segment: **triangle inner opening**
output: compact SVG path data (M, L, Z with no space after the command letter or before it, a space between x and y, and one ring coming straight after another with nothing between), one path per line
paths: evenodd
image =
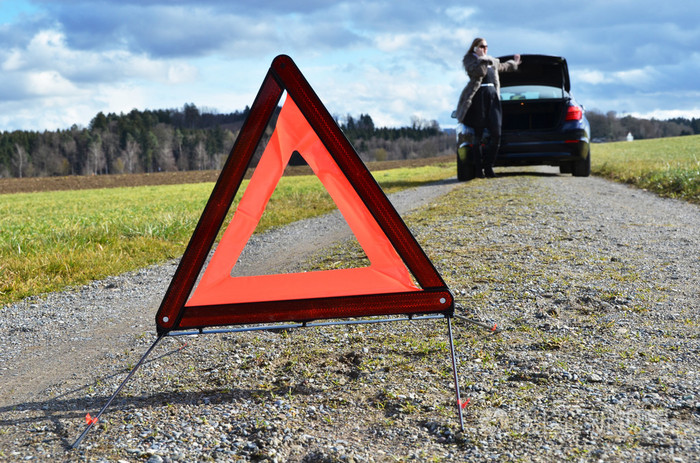
M308 175L283 176L271 197L265 212L255 232L248 241L231 272L231 277L283 274L325 270L329 269L367 267L370 262L341 213L336 209L311 218L298 220L282 227L267 229L262 223L267 217L285 213L292 208L297 211L302 202L322 211L326 210L331 206L335 208L335 203L318 179L312 173ZM352 250L351 258L340 255L338 244ZM300 190L304 191L299 195L295 194Z

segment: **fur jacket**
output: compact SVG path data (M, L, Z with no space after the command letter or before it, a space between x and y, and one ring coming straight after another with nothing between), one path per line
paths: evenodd
M476 54L468 52L464 57L463 64L469 78L469 82L461 93L455 115L458 121L463 121L471 105L474 96L479 89L483 79L487 75L489 65L493 66L496 72L494 72L494 83L496 92L500 93L500 87L499 72L505 72L517 70L518 65L512 60L502 63L496 58L489 56L478 57Z

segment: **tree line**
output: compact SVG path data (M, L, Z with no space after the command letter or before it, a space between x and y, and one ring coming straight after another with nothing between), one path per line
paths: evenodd
M1 132L0 137L0 177L27 177L137 173L147 173L163 171L208 170L221 168L250 109L227 114L219 114L197 108L194 104L186 104L182 109L133 111L126 114L98 113L86 127L73 126L65 130L37 132L33 131ZM410 127L396 129L375 127L370 115L362 115L356 120L350 115L338 121L350 140L360 146L358 150L365 161L415 158L437 155L436 150L449 150L452 138L444 135L435 121L429 122L414 118ZM273 129L269 127L260 145L264 147ZM254 165L262 152L261 147L254 158ZM270 121L273 126L280 108Z
M65 130L37 132L31 131L3 132L0 136L0 177L20 177L155 172L159 171L216 169L232 145L235 131L247 116L249 109L228 114L202 113L194 104L187 104L180 110L133 110L127 114L97 114L86 129L75 125Z
M454 153L455 134L443 131L436 120L429 121L413 116L411 120L411 125L399 128L375 127L370 115L362 114L356 120L349 114L339 124L345 135L361 157L366 162L373 161L400 160L424 158Z
M37 132L29 131L0 132L0 177L24 177L134 173L146 173L162 171L205 170L221 168L250 109L225 114L198 108L193 104L185 104L182 108L166 110L133 110L127 114L97 114L86 128L75 125L65 130ZM409 126L398 128L377 127L368 113L355 117L349 115L335 119L364 162L422 158L454 153L454 131L443 131L437 122L413 117ZM647 120L627 116L620 118L614 112L602 113L588 111L587 116L591 124L592 137L598 141L623 141L629 132L637 139L700 134L700 119ZM269 128L260 146L264 146L271 133ZM259 149L254 164L263 150Z
M613 110L604 114L596 111L587 111L586 115L591 125L591 136L596 141L603 142L624 141L629 133L636 139L659 138L700 134L700 119L675 118L666 120L648 119L642 119L629 116L619 117Z

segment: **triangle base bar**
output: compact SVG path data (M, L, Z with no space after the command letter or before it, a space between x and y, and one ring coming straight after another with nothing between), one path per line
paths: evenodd
M277 331L301 328L308 328L332 326L364 325L369 324L378 324L405 321L416 321L442 319L447 315L439 314L432 314L430 315L389 316L389 318L375 318L361 319L355 318L343 320L339 319L334 319L334 321L318 322L283 323L244 325L237 328L229 328L223 327L210 329L196 328L180 331L170 331L164 336L171 337L194 336L202 334L227 334L257 331Z
M189 329L216 326L293 321L300 322L322 319L345 318L368 316L437 313L451 316L453 309L453 296L448 290L426 290L411 292L358 296L259 302L191 307L186 307L181 318L176 324L176 329Z

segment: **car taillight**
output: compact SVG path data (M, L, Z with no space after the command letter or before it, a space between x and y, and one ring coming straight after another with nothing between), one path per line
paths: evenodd
M565 119L567 121L572 121L581 120L583 116L583 112L581 108L577 106L568 106L567 111Z

